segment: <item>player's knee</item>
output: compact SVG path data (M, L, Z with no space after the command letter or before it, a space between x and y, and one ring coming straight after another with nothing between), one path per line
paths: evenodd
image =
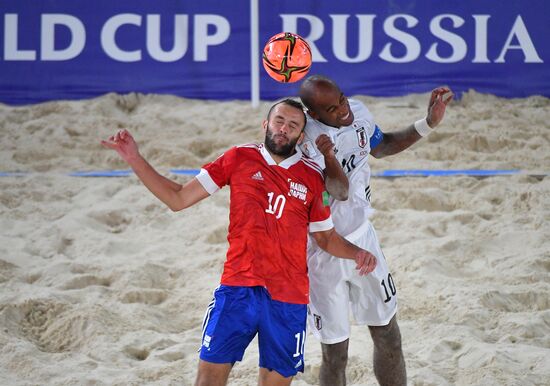
M374 345L381 349L393 351L397 350L401 350L401 336L399 328L396 319L394 317L387 326L370 326L369 328L373 341Z
M194 386L225 386L227 382L228 377L232 367L232 364L227 363L223 364L219 364L215 363L207 362L201 359L199 363L197 374Z
M346 368L348 358L347 353L343 353L339 354L323 354L323 364L331 369L330 370L336 373L342 371Z
M202 376L200 375L201 374L197 375L194 386L204 386L208 385L209 380L206 377Z
M207 375L198 375L195 381L195 385L193 386L222 386L226 385L226 383L225 379L218 377L214 377Z
M348 358L348 341L335 344L322 344L322 353L323 361L324 365L328 366L331 370L336 372L345 370L347 364Z
M206 386L210 383L214 381L213 379L210 379L209 373L206 371L201 371L201 369L199 369L199 370L196 377L194 386Z

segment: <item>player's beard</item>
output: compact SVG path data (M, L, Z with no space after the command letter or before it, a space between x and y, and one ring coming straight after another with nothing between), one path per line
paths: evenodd
M267 126L266 134L264 142L266 147L270 152L274 154L285 158L289 157L295 153L295 148L298 141L298 137L294 140L289 139L289 143L281 145L277 144L273 138L274 135L268 124Z

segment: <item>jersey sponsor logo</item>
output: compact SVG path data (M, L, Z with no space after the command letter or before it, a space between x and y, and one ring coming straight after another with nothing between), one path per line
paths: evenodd
M322 328L322 319L320 315L314 314L313 313L314 320L314 324L317 330L321 330Z
M358 145L362 148L363 148L368 144L366 132L364 127L360 127L362 128L356 129L356 132L358 140Z
M264 181L264 179L260 171L259 171L255 173L251 178L255 180L262 181Z
M288 195L299 199L303 201L306 201L307 195L308 190L307 187L299 183L295 182L294 182L290 179L288 179L289 185L290 183Z

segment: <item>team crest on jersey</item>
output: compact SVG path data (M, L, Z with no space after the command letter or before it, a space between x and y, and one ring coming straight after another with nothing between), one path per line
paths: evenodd
M364 127L360 127L362 128L356 129L357 139L358 137L358 143L361 148L364 148L367 144L367 137L366 132Z
M307 193L308 191L307 187L302 184L295 182L294 182L290 179L288 179L289 185L289 189L288 196L294 197L299 199L305 202L307 197Z
M314 314L313 313L314 320L314 324L318 331L322 329L322 319L320 315Z

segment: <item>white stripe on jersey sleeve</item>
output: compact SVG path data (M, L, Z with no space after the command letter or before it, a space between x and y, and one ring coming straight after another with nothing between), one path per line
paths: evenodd
M205 169L201 168L200 172L199 173L196 177L197 179L209 194L211 195L217 191L221 189L220 188L213 180L209 174Z
M247 148L259 148L258 144L254 143L249 143L247 144L243 144L235 146L238 148L246 147Z
M315 222L311 222L309 225L309 232L311 233L315 232L326 231L331 229L334 227L333 223L332 218L330 215L326 220Z
M301 161L307 166L316 171L320 174L322 178L324 178L324 174L323 171L319 165L313 161L310 160L303 157L302 157Z

